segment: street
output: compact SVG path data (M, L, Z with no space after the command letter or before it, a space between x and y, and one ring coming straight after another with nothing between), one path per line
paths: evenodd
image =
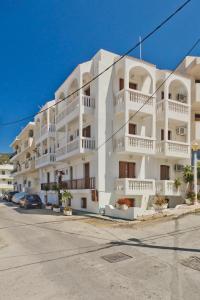
M174 220L167 221L145 222L138 225L126 225L80 215L69 217L54 214L45 210L23 210L12 204L0 201L0 300L62 299L135 299L140 300L147 299L200 300L200 215L190 215ZM118 252L128 255L127 259L116 262L110 262L103 257L115 253L115 259Z

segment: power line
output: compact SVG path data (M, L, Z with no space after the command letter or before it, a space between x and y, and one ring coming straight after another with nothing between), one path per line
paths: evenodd
M95 150L97 151L105 144L110 140L122 129L128 124L130 120L132 120L135 115L140 112L140 111L150 100L165 83L174 73L180 65L184 60L186 56L189 56L194 49L200 42L200 38L197 39L197 40L187 52L184 56L178 63L175 69L172 71L170 73L166 78L158 87L153 93L143 104L128 120L117 130L107 139L97 148Z
M52 107L54 107L72 96L94 81L99 77L106 72L124 58L139 46L143 43L155 33L170 20L188 4L193 0L187 0L180 6L171 14L165 19L149 33L121 56L114 62L106 68L101 72L95 76L89 81L85 84L59 101L53 105L52 105L45 109L38 112L37 115L42 113L46 111ZM29 115L31 116L24 117L24 118L9 122L0 124L0 127L12 125L28 120L35 117L35 115Z

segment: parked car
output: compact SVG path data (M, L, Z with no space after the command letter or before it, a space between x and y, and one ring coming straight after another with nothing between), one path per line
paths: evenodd
M19 204L20 199L21 199L27 195L27 193L25 192L20 192L16 194L12 197L12 202L17 203L15 204Z
M20 199L19 203L20 207L28 209L26 208L42 208L42 202L39 196L35 194L27 194L22 198Z
M7 192L4 196L4 199L8 201L12 201L13 196L18 193L20 192L17 191L9 191L11 192Z

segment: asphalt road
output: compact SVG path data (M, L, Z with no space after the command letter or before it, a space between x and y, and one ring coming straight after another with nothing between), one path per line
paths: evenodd
M146 223L136 226L121 226L108 221L101 221L82 216L65 217L41 210L27 210L20 209L16 206L0 202L0 300L18 300L56 299L90 299L95 300L104 299L135 299L139 300L148 299L177 300L181 299L200 300L200 215L190 215L186 217L169 221ZM120 252L130 256L127 260L111 263L101 257Z

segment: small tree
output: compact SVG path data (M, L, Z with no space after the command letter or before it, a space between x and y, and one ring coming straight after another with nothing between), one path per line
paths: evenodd
M174 181L174 185L177 190L178 190L178 189L181 185L181 179L180 178L176 178Z
M63 194L62 192L62 203L63 203L66 208L67 206L67 202L72 200L73 198L72 194L68 191L67 190L64 190Z
M184 167L183 174L183 178L185 182L186 184L187 182L188 187L188 191L191 192L192 190L192 185L194 177L192 169L192 166L191 165L187 165Z

